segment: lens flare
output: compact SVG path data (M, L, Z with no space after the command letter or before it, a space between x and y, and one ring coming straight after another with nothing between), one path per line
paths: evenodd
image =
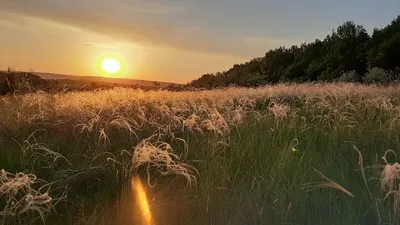
M149 205L144 187L139 177L134 177L131 181L131 188L133 196L135 196L144 221L144 225L152 225L152 218Z

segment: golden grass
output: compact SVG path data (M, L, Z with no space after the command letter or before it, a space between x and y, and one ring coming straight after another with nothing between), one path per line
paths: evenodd
M213 142L226 144L225 139L234 127L244 121L249 115L258 118L268 116L274 117L278 120L289 117L297 117L298 110L303 110L314 118L325 122L326 126L337 128L339 124L352 127L362 113L355 113L360 110L367 110L372 107L394 115L389 123L381 126L396 127L400 122L400 105L393 103L399 99L400 85L385 87L343 83L337 84L299 84L268 86L257 88L231 88L203 91L170 92L166 91L143 91L125 88L87 92L77 92L54 94L39 93L4 97L0 97L0 132L16 131L27 126L43 125L51 134L61 138L84 133L96 133L99 145L110 145L109 133L110 129L117 129L128 133L133 139L137 139L138 144L132 147L132 151L127 151L131 156L131 173L135 173L137 169L145 167L147 171L155 169L164 175L175 174L184 176L190 185L196 181L197 172L195 168L182 162L182 155L177 155L169 143L162 141L166 137L176 141L175 133L185 131L201 134L208 132L212 134ZM400 177L400 165L387 163L381 176L382 190L388 195L394 195L396 212L400 199L400 188L398 184ZM13 177L3 170L2 175L0 194L12 194L11 190L15 190L21 182L16 180L24 178L26 188L34 177L26 175ZM26 193L32 203L28 208L40 210L52 200L46 193L33 195ZM305 185L306 189L321 187L335 188L351 196L351 192L317 171L327 181ZM138 141L138 132L146 129L153 132L150 137ZM3 212L17 213L11 206ZM301 107L297 108L293 101L299 101ZM7 189L15 180L17 186ZM360 167L363 168L361 156Z
M52 197L50 197L48 192L43 192L42 189L45 189L45 185L38 189L33 188L33 185L38 182L36 176L32 174L27 174L21 173L13 174L1 169L0 174L0 196L5 198L5 204L3 208L0 208L0 216L18 216L32 210L38 212L42 220L44 221L45 217L44 213L50 210L52 206L53 201Z
M206 91L173 92L165 91L151 91L147 92L124 88L117 88L110 90L87 92L77 92L57 94L50 94L40 93L0 98L0 113L3 117L0 121L0 129L16 129L27 124L31 124L41 120L50 120L60 123L74 119L75 129L80 132L93 130L95 125L100 125L102 129L108 126L124 129L133 134L145 125L164 126L193 127L212 130L220 134L226 132L228 124L236 123L242 121L244 114L253 110L257 101L285 96L297 96L302 98L306 104L312 104L313 108L328 108L335 110L336 105L332 105L332 99L343 99L342 107L351 107L355 104L369 104L385 110L393 109L390 96L400 92L400 86L383 87L352 84L303 84L299 85L285 85L269 86L258 88L231 88ZM287 105L276 101L271 103L270 111L277 116L285 116L293 110ZM348 96L358 96L366 101L351 102Z

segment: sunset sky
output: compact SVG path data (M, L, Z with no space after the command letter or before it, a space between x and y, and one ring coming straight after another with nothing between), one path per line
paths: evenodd
M267 50L284 45L288 46L312 41L316 38L323 38L339 25L348 20L364 25L370 33L374 27L383 27L399 14L400 0L274 0L96 0L0 0L0 69L5 69L10 66L18 70L32 69L33 71L80 75L102 75L96 68L96 59L103 53L113 53L121 56L126 65L126 73L121 76L130 78L185 83L197 78L206 73L226 70L236 63L241 63L252 58L263 56Z

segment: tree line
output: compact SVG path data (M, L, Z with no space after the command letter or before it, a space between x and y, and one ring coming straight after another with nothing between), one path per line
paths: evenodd
M309 43L302 43L300 46L294 45L289 48L282 47L268 51L264 57L255 58L246 63L236 64L227 71L202 75L200 78L189 83L190 86L198 88L208 88L223 87L232 85L247 86L255 86L285 82L345 81L346 82L392 82L399 79L400 72L400 14L391 23L381 29L375 28L371 36L362 25L358 25L351 21L345 22L334 30L322 40L317 39L313 42Z

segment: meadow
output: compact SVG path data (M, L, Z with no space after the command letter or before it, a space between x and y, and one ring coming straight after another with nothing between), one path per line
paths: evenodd
M143 91L124 88L105 90L48 94L42 92L0 97L0 225L33 224L88 225L122 225L145 224L187 225L298 224L328 225L347 224L400 224L399 212L400 196L400 165L396 163L400 148L400 85L383 86L342 83L325 84L283 84L253 88L231 88L177 92L163 91Z

